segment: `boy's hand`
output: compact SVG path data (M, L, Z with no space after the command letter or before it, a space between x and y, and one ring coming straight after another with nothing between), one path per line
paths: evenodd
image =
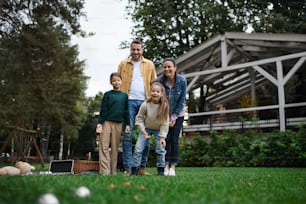
M96 133L97 133L101 134L103 131L102 125L100 124L98 124L96 128Z

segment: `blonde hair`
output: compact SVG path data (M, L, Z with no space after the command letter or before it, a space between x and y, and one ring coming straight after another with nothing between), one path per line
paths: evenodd
M151 86L151 91L154 85L160 87L162 94L162 95L159 102L160 104L157 116L157 121L162 123L163 122L167 122L168 120L169 110L169 106L168 101L166 95L164 86L160 83L158 82L154 82ZM152 102L152 98L150 96L147 100L147 102Z

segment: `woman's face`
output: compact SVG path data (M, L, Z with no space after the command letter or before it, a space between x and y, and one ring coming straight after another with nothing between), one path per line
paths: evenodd
M163 72L166 77L172 79L174 78L176 70L176 68L173 63L174 62L169 61L165 61L163 64Z

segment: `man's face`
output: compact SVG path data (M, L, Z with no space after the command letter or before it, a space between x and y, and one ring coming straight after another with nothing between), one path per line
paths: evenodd
M137 44L133 43L131 46L130 50L132 59L134 61L140 61L141 57L143 53L143 48L141 44Z

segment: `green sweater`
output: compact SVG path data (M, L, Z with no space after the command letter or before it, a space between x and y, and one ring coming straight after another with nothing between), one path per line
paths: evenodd
M120 123L124 123L127 125L131 124L130 123L129 119L128 104L128 95L122 91L118 91L110 90L104 94L101 104L100 112L99 116L98 123L104 125L102 124L106 121L111 121Z

